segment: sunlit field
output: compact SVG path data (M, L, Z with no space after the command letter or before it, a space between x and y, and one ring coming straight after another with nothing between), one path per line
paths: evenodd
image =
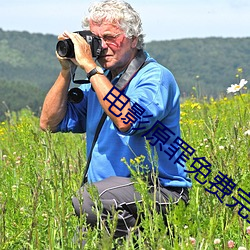
M184 101L181 105L181 126L183 139L196 150L186 163L193 186L190 192L190 202L188 206L180 205L170 208L167 218L169 225L164 225L162 215L157 214L154 209L154 203L147 195L146 185L141 181L137 188L143 195L144 202L139 206L139 210L143 215L138 235L135 229L127 238L114 241L112 237L116 222L108 221L111 233L107 233L99 221L99 229L89 229L85 235L87 242L85 249L151 249L155 250L180 249L250 249L250 94L236 92L227 94L219 99L200 97L193 97ZM70 198L75 195L80 186L86 161L85 154L85 140L84 135L76 134L51 134L40 131L38 118L34 116L30 110L26 109L18 113L6 113L6 120L0 123L0 249L80 249L81 234L77 233L77 227L86 226L84 216L79 220L75 217ZM135 166L143 165L143 157L139 156L126 164ZM96 197L96 211L100 211L101 207ZM139 180L140 176L134 173L134 178Z

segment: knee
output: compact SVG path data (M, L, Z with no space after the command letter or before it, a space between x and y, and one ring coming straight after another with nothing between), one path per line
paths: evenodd
M82 212L81 205L78 198L77 197L73 197L72 200L72 204L74 208L75 212L75 213L79 218Z
M79 196L77 197L73 197L72 200L72 204L74 208L75 212L75 214L79 217L83 215L83 214L86 215L87 221L87 223L92 224L93 224L97 221L96 216L97 215L93 212L93 208L94 204L85 188L84 190L79 192Z
M83 188L79 190L77 197L73 197L72 199L72 203L75 210L76 215L79 217L84 213L90 213L92 210L93 205L94 205L91 199L89 194L86 189L87 188Z

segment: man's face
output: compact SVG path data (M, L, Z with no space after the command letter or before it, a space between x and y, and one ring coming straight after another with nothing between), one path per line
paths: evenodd
M90 21L90 29L92 33L101 38L103 51L101 55L98 59L98 61L103 67L112 71L120 71L124 69L133 58L135 54L137 39L130 39L126 37L123 30L122 30L116 25L104 21L101 25Z

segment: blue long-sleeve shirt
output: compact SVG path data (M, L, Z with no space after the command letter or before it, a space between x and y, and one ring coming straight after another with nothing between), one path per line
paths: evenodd
M125 158L128 163L137 156L143 155L146 156L144 164L151 168L151 165L146 148L146 141L151 142L152 146L152 153L157 152L159 178L162 186L191 187L191 182L184 171L185 167L185 163L178 160L180 154L180 150L169 160L170 156L166 153L173 144L176 137L180 136L180 129L179 120L180 118L179 89L175 80L171 72L147 55L147 61L151 61L146 66L139 70L125 89L123 93L130 99L131 106L136 103L145 110L142 116L147 118L137 119L128 131L124 133L120 132L109 117L106 118L92 153L92 158L89 166L88 175L88 182L94 182L99 181L111 176L117 176L130 177L130 171L126 165L120 159ZM86 132L87 144L87 155L89 155L90 150L97 126L102 115L103 111L95 93L91 88L91 84L84 84L80 86L84 94L83 100L77 104L68 102L67 112L65 117L58 127L58 131L82 133ZM160 124L161 132L156 130L156 123ZM114 85L118 80L120 75L111 81ZM169 139L168 135L171 135Z

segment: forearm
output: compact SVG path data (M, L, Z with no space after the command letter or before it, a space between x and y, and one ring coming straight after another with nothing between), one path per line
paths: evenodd
M59 75L57 79L45 98L44 102L40 119L40 126L42 130L50 130L53 132L55 132L58 125L61 122L65 115L67 107L67 97L70 81L70 75L69 70L62 70Z
M121 120L121 117L118 117L108 110L111 104L107 100L103 100L105 96L106 96L113 86L109 80L103 75L95 74L97 75L92 76L90 80L93 88L94 88L95 92L102 107L106 113L111 119L119 130L123 132L127 131L130 127L130 125L128 124L123 123L123 120ZM124 107L122 111L123 113L127 113L129 108L131 107L129 101ZM120 100L124 102L127 101L121 96Z

